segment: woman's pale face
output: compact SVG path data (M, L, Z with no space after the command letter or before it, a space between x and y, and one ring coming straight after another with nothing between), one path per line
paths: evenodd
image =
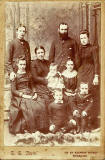
M74 65L73 61L69 60L71 61L67 61L66 66L67 70L72 71L73 71Z
M18 70L23 71L25 71L26 67L26 61L24 60L19 60L18 65L17 63L18 69Z
M89 40L87 34L80 34L80 41L82 45L87 45Z
M39 48L38 50L37 48L36 55L37 59L41 60L45 59L44 58L45 53L43 49Z

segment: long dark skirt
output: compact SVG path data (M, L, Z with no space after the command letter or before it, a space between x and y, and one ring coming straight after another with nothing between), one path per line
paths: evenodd
M12 103L10 107L10 114L9 129L10 133L16 134L17 133L24 133L25 129L26 130L31 133L36 131L37 130L43 130L47 128L48 128L48 116L46 110L45 102L42 99L38 98L36 99L38 100L26 99L17 97L13 97Z

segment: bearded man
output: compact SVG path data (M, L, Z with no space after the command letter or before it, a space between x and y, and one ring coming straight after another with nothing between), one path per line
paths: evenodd
M58 29L58 33L59 33L58 37L54 40L53 41L51 45L49 56L49 60L51 64L52 62L56 63L58 65L58 69L61 73L65 68L65 66L68 59L72 59L74 61L75 67L76 65L76 58L78 54L78 46L75 40L69 37L68 34L68 25L65 23L60 23Z

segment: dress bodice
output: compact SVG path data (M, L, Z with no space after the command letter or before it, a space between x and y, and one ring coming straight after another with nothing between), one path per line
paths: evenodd
M61 74L63 75L64 83L66 90L70 90L74 91L76 89L77 79L77 73L78 72L74 71L70 74L69 73L68 75L66 70Z
M16 82L17 86L17 90L23 89L30 88L30 80L29 76L25 73L26 74L17 74Z
M85 46L81 46L79 51L81 63L81 65L86 64L84 65L89 64L97 65L98 61L98 57L97 48L96 46L91 46L93 45L89 44Z
M32 94L31 85L31 80L30 76L26 73L22 74L18 74L18 72L15 79L12 83L12 93L17 96L19 96L20 91L21 92L25 94L30 94L28 95Z

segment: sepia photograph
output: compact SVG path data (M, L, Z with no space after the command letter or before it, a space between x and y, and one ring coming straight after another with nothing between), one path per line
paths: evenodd
M6 46L4 71L5 75L4 90L4 146L100 146L101 132L101 127L100 120L101 116L100 107L100 88L101 76L100 72L101 64L101 2L73 2L55 1L54 3L50 1L37 1L35 2L6 2L5 5L5 48Z

